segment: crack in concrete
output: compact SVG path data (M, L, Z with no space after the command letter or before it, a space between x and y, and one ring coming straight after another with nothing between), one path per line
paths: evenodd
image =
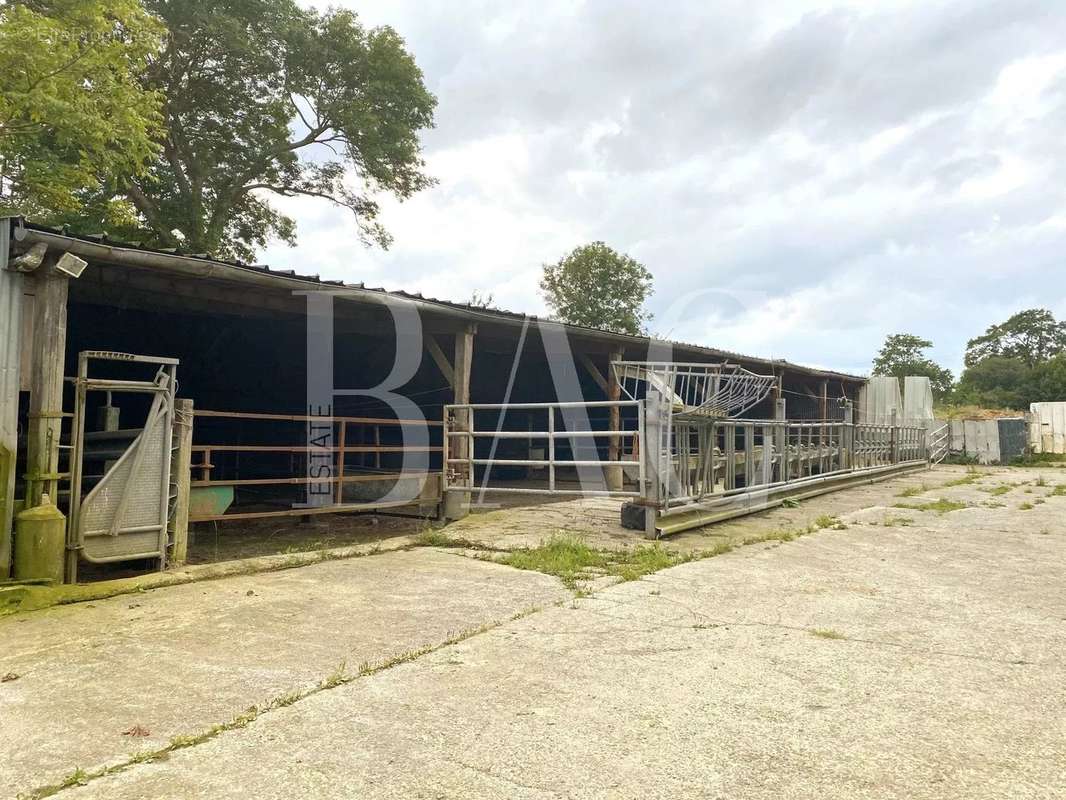
M88 772L77 769L59 783L41 786L27 794L18 796L18 800L42 800L78 786L83 786L100 779L129 770L142 763L149 763L169 757L173 753L209 742L229 731L246 727L267 714L296 704L308 698L421 658L542 611L543 607L535 606L519 612L504 620L497 620L462 631L436 644L400 654L377 664L363 664L355 674L345 674L342 666L339 671L307 690L297 690L277 696L263 706L254 706L229 721L217 724L198 734L174 736L166 747L136 754L122 761Z

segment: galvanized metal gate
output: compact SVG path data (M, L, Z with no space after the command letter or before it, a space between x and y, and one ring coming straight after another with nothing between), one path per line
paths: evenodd
M71 497L68 527L67 582L76 582L78 559L94 563L147 559L158 559L160 570L165 567L168 538L167 526L174 489L171 478L171 465L173 454L173 422L177 359L98 351L79 353L78 375L75 379L75 405L71 463ZM151 402L142 429L86 431L87 395L92 392L144 394L150 396ZM121 441L124 433L129 443L107 460L98 481L83 495L83 484L88 483L86 472L87 446L95 438ZM139 363L158 367L153 380L123 380L89 377L91 361Z
M444 431L443 484L445 492L511 493L613 497L640 497L645 482L644 460L640 455L644 424L644 403L632 400L613 401L446 405L444 411ZM539 482L524 481L521 485L503 485L491 472L497 467L516 468L545 473ZM527 440L531 444L526 458L496 457L498 446L502 441ZM524 412L531 421L536 417L542 428L523 430L504 430L505 417L510 412ZM610 415L620 423L602 428L592 427L589 411L605 409L619 413ZM612 489L607 470L630 471L635 486L628 491L619 480ZM613 458L600 458L601 443L608 443L607 451L618 455ZM631 408L630 422L635 427L625 428L621 412ZM478 441L491 440L488 453L478 451ZM491 427L479 427L479 418L492 421Z

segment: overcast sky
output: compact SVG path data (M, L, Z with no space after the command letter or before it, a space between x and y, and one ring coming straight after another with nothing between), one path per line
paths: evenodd
M384 202L383 221L396 240L388 252L361 246L348 213L313 199L272 200L298 220L298 248L274 245L262 257L270 265L466 302L474 290L492 293L499 308L545 314L537 288L541 266L583 243L599 239L645 263L655 277L652 332L665 337L862 373L887 333L908 331L934 340L936 359L957 371L966 339L1024 307L1043 306L1066 318L1066 6L1061 0L982 2L584 2L384 2L349 3L368 25L390 24L406 39L439 103L436 128L424 136L426 160L439 185L404 203Z

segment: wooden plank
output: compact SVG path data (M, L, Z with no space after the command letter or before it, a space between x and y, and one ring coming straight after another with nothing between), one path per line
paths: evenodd
M583 353L577 353L577 358L589 373L601 390L609 397L611 391L608 382L599 369L587 354ZM612 359L616 361L621 359Z
M445 378L450 386L454 389L455 385L455 372L452 365L436 340L434 336L428 335L425 338L427 350Z
M346 435L347 423L341 422L339 426L337 469L337 477L336 486L335 503L339 504L343 502L342 491L343 493L346 447Z
M35 288L35 302L32 343L33 351L27 443L28 450L27 469L27 508L40 505L42 493L48 493L53 503L57 500L57 481L50 477L58 472L59 444L61 440L63 388L67 319L68 277L50 265L40 267L33 277Z
M177 487L173 519L171 523L171 531L173 539L170 562L174 564L183 564L187 558L190 490L191 484L191 461L193 430L193 401L189 399L177 399L175 403L174 434L177 444L173 467Z
M607 467L605 473L608 490L617 491L622 489L624 477L623 467ZM610 436L608 443L608 461L617 461L621 460L622 437ZM609 408L609 416L608 427L613 431L621 431L621 410L617 405ZM617 380L611 380L606 387L607 400L620 401L621 393L621 386ZM624 350L616 349L610 354L609 361L620 361L624 359Z

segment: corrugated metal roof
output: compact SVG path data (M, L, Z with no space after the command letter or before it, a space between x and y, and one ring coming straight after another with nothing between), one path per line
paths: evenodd
M354 289L414 300L451 309L470 313L472 321L487 316L510 322L527 320L538 321L537 316L496 308L490 308L425 296L420 293L366 286L363 282L349 283L339 280L323 279L317 274L302 274L290 269L273 269L266 265L220 259L201 253L186 253L174 248L162 249L148 247L140 243L113 239L105 233L89 234L75 234L64 228L48 227L25 219L13 218L11 224L23 226L30 230L53 234L90 243L203 262L208 265L275 276L279 278L333 287ZM826 377L855 381L864 381L866 377L801 365L782 359L772 359L748 355L692 343L669 340L672 345L711 356L736 361L744 361ZM647 345L649 337L633 336L581 325L567 324L567 329L591 338L624 339L635 345Z

